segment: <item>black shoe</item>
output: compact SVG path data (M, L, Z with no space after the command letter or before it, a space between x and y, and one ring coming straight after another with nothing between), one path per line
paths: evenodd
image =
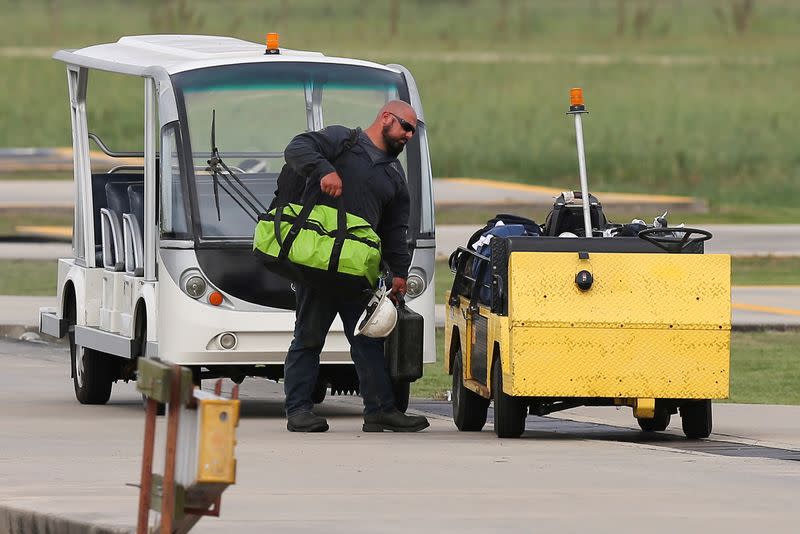
M412 416L404 414L397 410L393 411L384 413L382 412L366 415L364 417L364 423L362 429L365 432L380 432L384 431L405 432L418 432L428 427L430 422L423 416Z
M324 432L329 429L329 425L324 417L318 416L311 412L306 412L289 417L287 423L287 430L294 432Z

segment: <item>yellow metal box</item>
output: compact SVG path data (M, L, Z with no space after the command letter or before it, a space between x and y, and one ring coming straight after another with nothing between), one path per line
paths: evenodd
M219 483L234 484L236 475L236 461L234 455L236 440L235 430L238 425L240 400L226 399L198 399L198 460L197 483Z
M575 252L512 252L509 257L508 318L493 317L490 323L508 325L508 347L502 347L504 390L513 396L562 397L679 398L715 399L728 397L730 326L730 259L729 255L621 253L592 253L584 260ZM585 269L594 277L591 287L583 292L575 283L576 274Z

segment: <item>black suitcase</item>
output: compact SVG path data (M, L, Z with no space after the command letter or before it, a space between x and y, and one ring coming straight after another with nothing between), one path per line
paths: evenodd
M385 341L385 353L390 376L394 382L413 382L423 376L424 318L415 312L407 308L402 300L397 306L398 320L394 329Z

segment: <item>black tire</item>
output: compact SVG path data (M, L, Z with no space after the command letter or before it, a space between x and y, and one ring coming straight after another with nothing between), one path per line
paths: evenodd
M392 381L392 387L395 404L396 409L403 413L407 411L409 405L410 393L410 382L396 382Z
M81 404L100 405L106 404L110 398L114 378L113 371L113 363L110 356L98 351L76 345L75 340L74 325L70 325L69 340L72 367L73 384L76 398Z
M459 431L469 431L478 432L482 430L486 422L490 400L485 398L465 387L463 380L463 363L460 349L453 358L452 399L453 419Z
M319 376L312 392L311 400L315 404L321 404L325 399L327 394L327 390L329 386L329 382L326 377Z
M641 418L637 418L637 421L642 431L649 432L660 431L664 431L668 426L671 418L671 414L667 412L656 412L655 416L651 419Z
M525 421L527 414L527 406L521 399L505 394L503 390L503 386L502 369L500 360L496 358L492 370L492 394L494 405L494 426L496 435L500 438L517 438L521 436L525 428Z
M712 430L712 409L710 400L700 400L698 401L690 401L684 404L680 408L680 413L682 420L682 428L687 438L694 439L708 438Z
M201 366L193 366L191 368L193 385L198 387L198 388L202 389Z

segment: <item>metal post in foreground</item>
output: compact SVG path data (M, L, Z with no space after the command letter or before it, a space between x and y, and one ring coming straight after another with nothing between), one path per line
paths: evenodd
M178 365L171 368L170 401L168 405L168 419L163 486L161 512L161 533L172 533L173 518L175 511L175 475L177 439L181 400L181 369Z
M574 116L579 167L583 208L583 217L584 221L585 237L593 237L591 221L587 173L586 168L584 147L581 115L589 112L585 110L583 94L581 88L572 88L570 91L570 111L566 114L570 114Z
M149 519L149 513L151 500L152 478L152 468L154 452L155 430L157 410L157 401L148 397L146 400L146 411L144 435L144 443L142 463L139 505L137 521L137 534L147 534Z
M231 400L221 397L221 380L216 381L215 394L194 388L191 369L146 358L139 358L137 370L137 387L144 394L147 403L137 528L137 534L156 532L163 534L186 534L203 516L219 516L222 492L230 485L235 483L236 461L234 456L236 440L235 431L239 418L238 386L233 388ZM168 404L168 414L164 473L160 475L152 472L157 406L159 402ZM151 530L149 526L149 509L160 511L160 525ZM186 462L186 458L197 458L196 462ZM187 425L180 423L185 417Z

